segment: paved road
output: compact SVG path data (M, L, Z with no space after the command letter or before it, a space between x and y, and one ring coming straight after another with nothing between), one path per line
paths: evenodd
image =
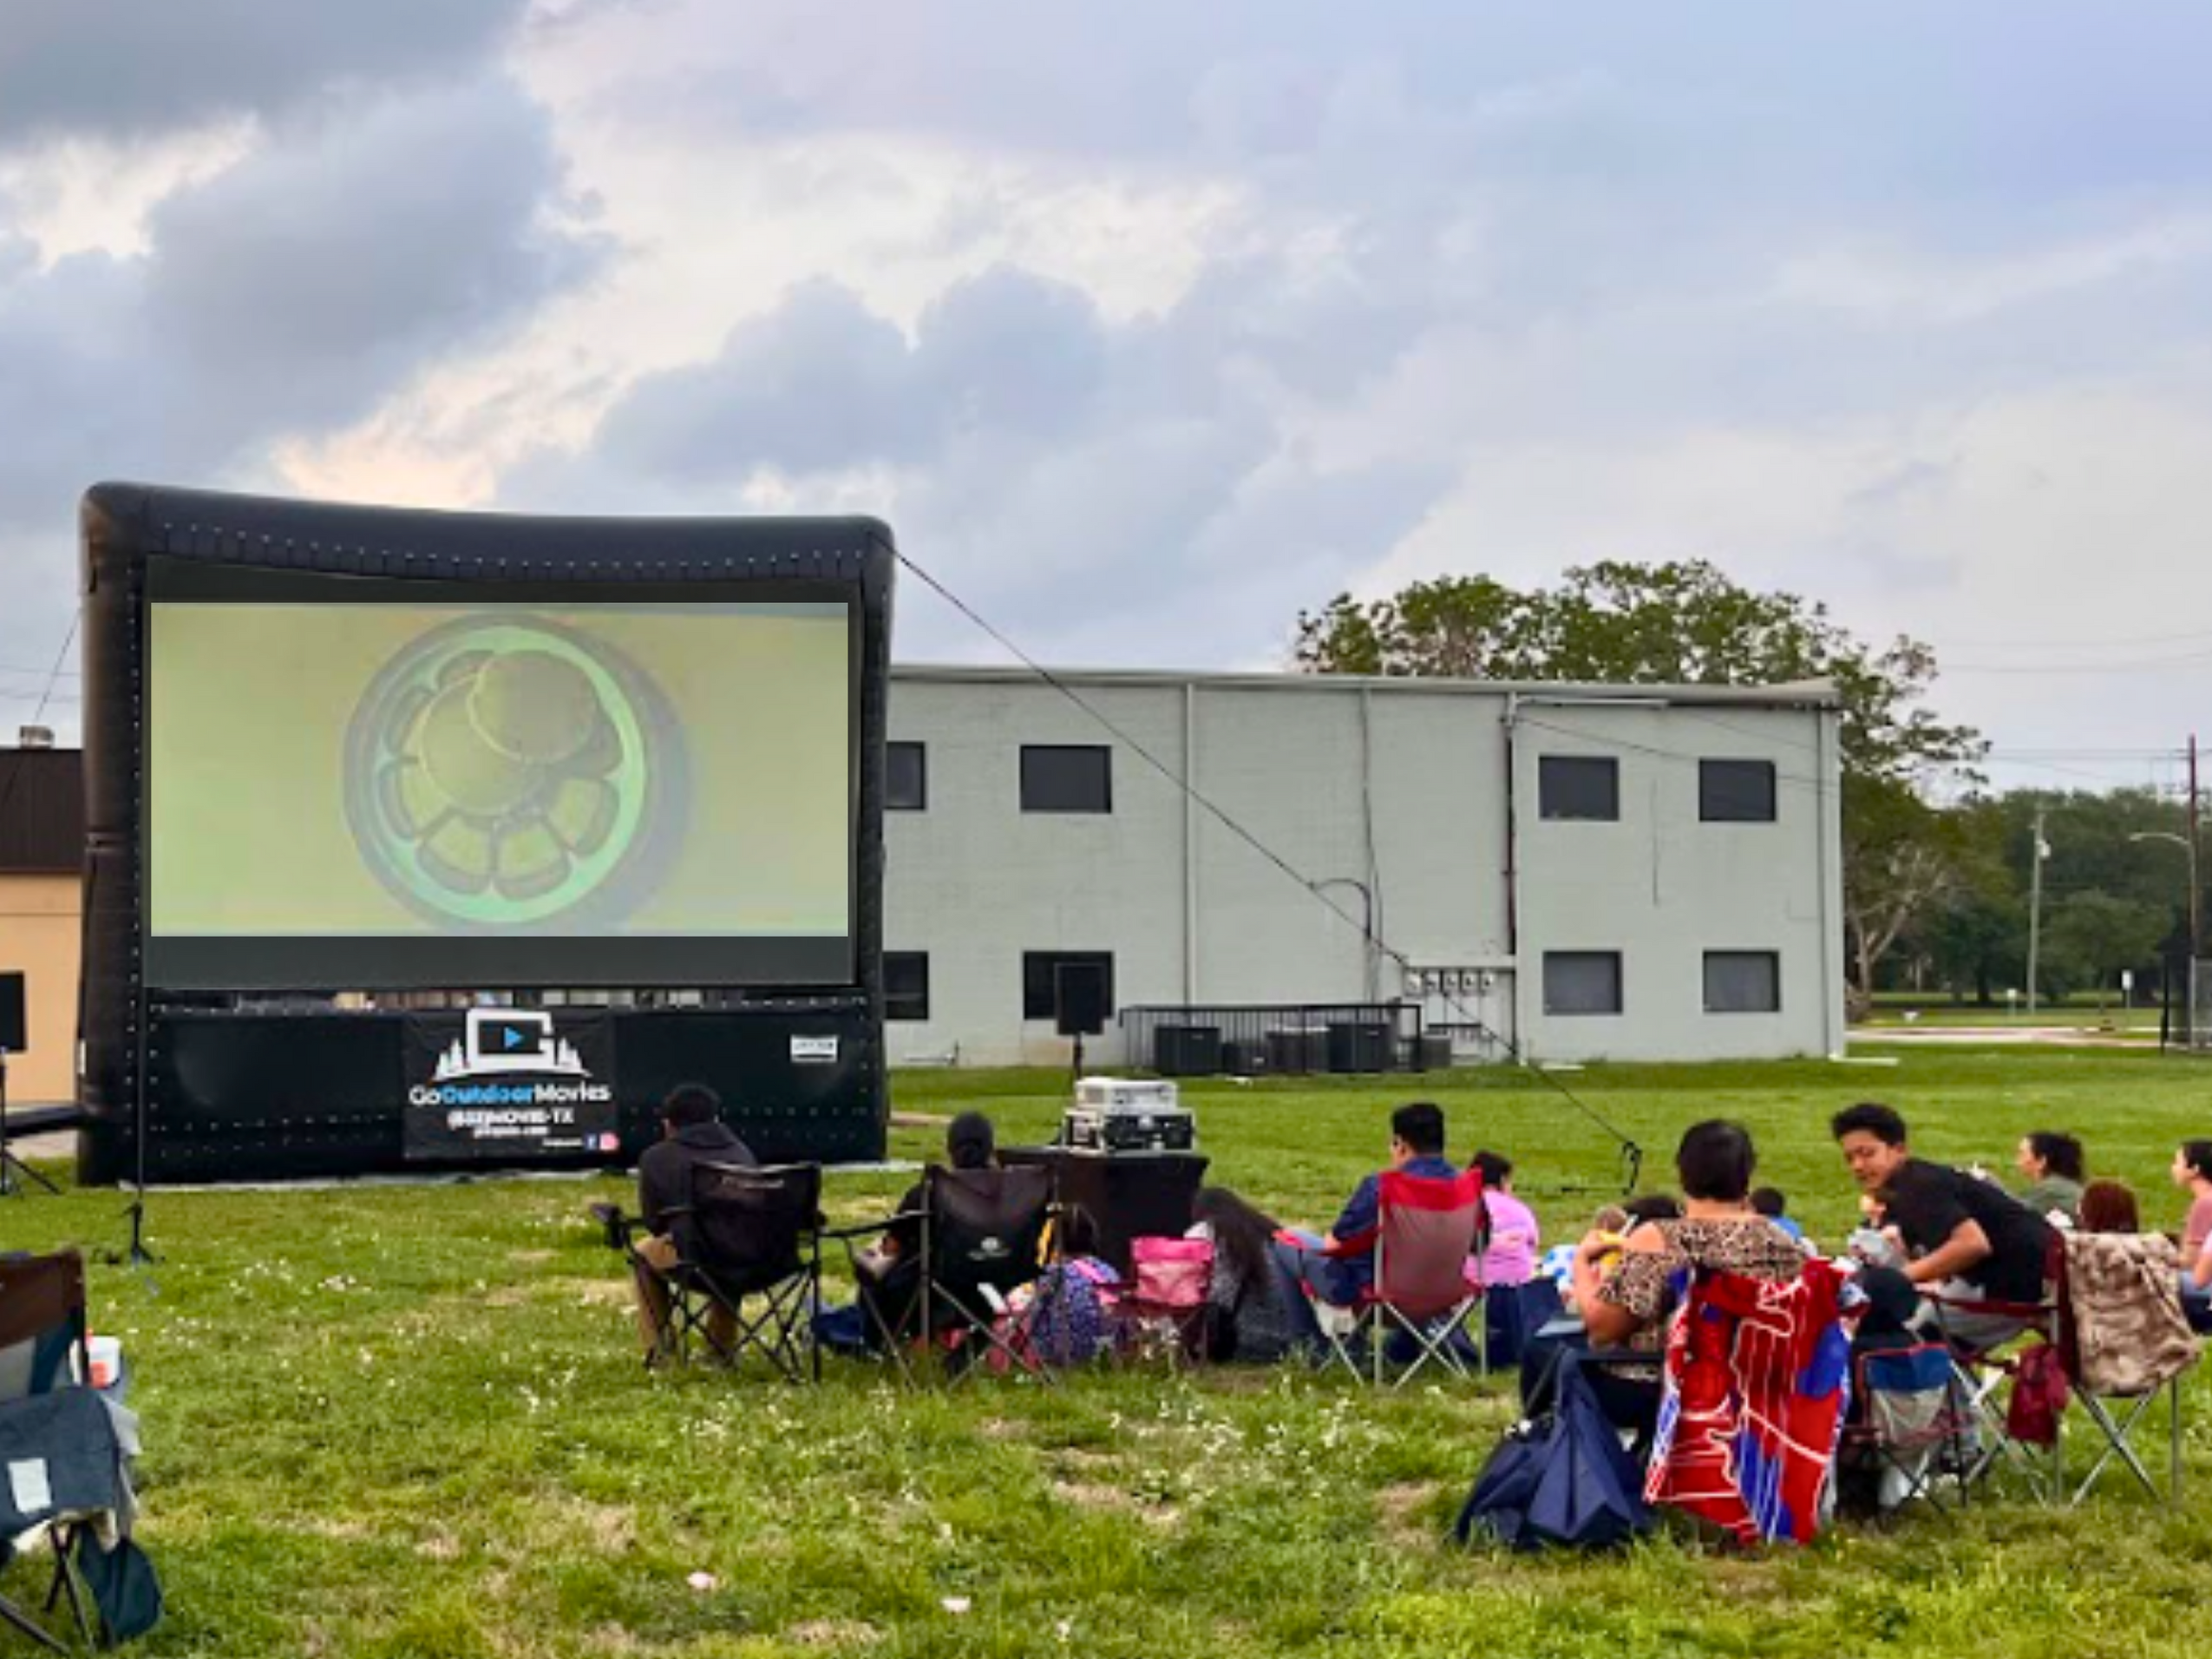
M1853 1033L1854 1042L1921 1046L2040 1045L2089 1048L2143 1048L2155 1046L2155 1033L2137 1037L2074 1027L1965 1026L1927 1027L1862 1027Z

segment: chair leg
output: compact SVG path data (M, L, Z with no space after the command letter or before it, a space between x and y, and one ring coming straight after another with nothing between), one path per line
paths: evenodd
M2130 1439L2137 1425L2156 1398L2156 1391L2134 1399L2123 1418L2115 1418L2102 1399L2084 1392L2079 1397L2084 1411L2104 1436L2106 1443L2084 1479L2067 1500L2069 1506L2078 1506L2115 1458L2123 1463L2155 1501L2163 1496Z
M815 1319L821 1305L821 1269L820 1243L817 1237L808 1262L808 1329L807 1339L812 1381L818 1387L821 1380L821 1348Z
M106 1645L95 1643L94 1628L88 1616L69 1554L69 1547L74 1542L74 1531L66 1541L62 1531L57 1530L51 1537L56 1555L56 1589L66 1596L80 1639L88 1645ZM53 1596L49 1593L49 1605L50 1610Z
M0 1597L0 1620L25 1636L54 1652L66 1654L69 1651L63 1643L41 1628L12 1603L4 1597Z
M2168 1387L2169 1411L2169 1505L2178 1509L2182 1501L2183 1477L2183 1400L2179 1374L2169 1380Z

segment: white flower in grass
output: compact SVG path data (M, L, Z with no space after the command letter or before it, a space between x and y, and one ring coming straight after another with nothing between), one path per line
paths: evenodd
M691 1589L701 1593L709 1593L718 1588L719 1582L716 1575L699 1570L689 1575L686 1582Z
M963 1615L968 1612L972 1605L972 1599L966 1597L949 1597L943 1598L940 1604L948 1614Z

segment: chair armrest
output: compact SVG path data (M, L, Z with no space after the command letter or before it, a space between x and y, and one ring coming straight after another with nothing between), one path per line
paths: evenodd
M633 1232L641 1223L638 1219L625 1215L616 1203L599 1203L588 1205L588 1212L600 1225L605 1243L612 1249L623 1252L628 1249Z
M925 1220L926 1212L919 1210L898 1212L887 1217L841 1228L821 1228L818 1236L826 1240L847 1241L880 1235L899 1223Z

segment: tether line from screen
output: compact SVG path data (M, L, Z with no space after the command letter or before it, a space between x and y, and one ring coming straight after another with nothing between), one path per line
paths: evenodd
M74 610L61 647L55 659L27 725L39 726L63 675L68 657L76 640L82 617L82 605ZM0 823L5 823L7 810L28 767L19 758L7 782L6 789L0 790Z
M1356 917L1258 835L1206 795L1077 691L1042 664L908 554L900 550L895 554L900 565L1051 689L1062 695L1201 809L1361 937L1371 949L1397 965L1402 974L1417 971L1408 957L1384 940L1366 920ZM1447 987L1437 993L1482 1037L1502 1050L1515 1065L1540 1080L1617 1144L1625 1191L1633 1193L1640 1175L1644 1151L1639 1144L1552 1073L1527 1057L1516 1041L1495 1030Z

